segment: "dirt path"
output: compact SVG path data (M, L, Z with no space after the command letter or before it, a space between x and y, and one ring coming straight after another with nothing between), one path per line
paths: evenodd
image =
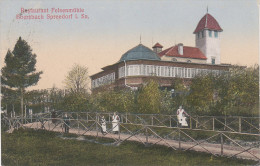
M95 136L114 139L118 142L122 142L127 139L129 141L136 141L141 142L145 144L146 141L150 144L155 144L162 145L173 148L174 149L179 149L179 141L168 139L164 139L162 140L159 138L148 136L148 140L146 140L146 137L146 136L141 135L137 135L130 137L132 135L128 134L115 134L109 133L105 135L102 135L101 132L93 131L87 131L80 129L74 128L70 128L70 133L79 134L77 135ZM250 149L250 147L245 147L245 146L242 148L238 146L224 145L223 148L223 155L226 156L232 156L236 154L239 154L235 156L238 158L254 160L259 160L260 158L260 149L258 148L254 148ZM189 142L180 141L180 148L183 150L191 148L190 150L192 150L202 152L211 153L215 155L221 155L221 144L206 143L202 143L196 146L193 146L197 144L198 143L189 141ZM62 129L61 125L56 126L52 123L47 122L44 125L45 130L59 132L64 132L63 127ZM40 122L37 122L33 123L29 123L24 125L24 127L37 129L41 128L41 126ZM249 149L248 151L241 153L244 149Z

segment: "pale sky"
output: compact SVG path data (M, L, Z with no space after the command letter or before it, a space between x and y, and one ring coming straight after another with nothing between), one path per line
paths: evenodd
M39 89L50 88L54 85L60 88L64 87L63 81L66 75L75 63L89 67L89 76L100 71L102 67L116 63L125 52L139 44L141 33L142 43L150 48L157 42L163 45L165 49L170 47L178 43L182 43L186 46L195 46L195 37L193 33L199 21L206 13L207 5L210 14L217 20L223 30L221 34L221 62L235 64L251 66L259 63L259 14L256 0L165 0L139 0L111 1L105 0L93 1L83 0L79 1L53 0L49 1L45 0L30 1L14 0L2 0L0 3L0 45L1 67L4 65L4 58L8 49L13 49L16 42L20 36L28 42L37 56L37 70L43 71L42 77L38 83L33 89ZM21 8L50 8L58 8L62 9L69 8L83 8L90 19L54 20L17 20L15 16L21 12Z

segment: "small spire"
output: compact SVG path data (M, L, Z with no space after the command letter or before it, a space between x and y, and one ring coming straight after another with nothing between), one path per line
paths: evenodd
M141 33L140 36L140 45L142 43L141 40Z
M208 12L208 4L207 6L207 14Z

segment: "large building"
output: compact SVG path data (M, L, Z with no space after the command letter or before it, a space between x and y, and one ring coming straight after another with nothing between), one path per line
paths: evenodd
M94 91L101 87L118 88L123 88L128 87L135 89L143 85L148 80L155 77L158 81L161 87L171 87L176 78L182 78L186 80L189 80L199 74L210 73L217 74L229 70L230 65L220 63L220 35L223 30L218 23L215 18L208 13L206 13L199 22L193 33L195 36L196 47L186 46L180 43L164 50L161 44L157 43L153 46L153 50L140 43L140 44L129 50L121 56L120 60L116 63L102 68L102 71L91 76L91 86Z

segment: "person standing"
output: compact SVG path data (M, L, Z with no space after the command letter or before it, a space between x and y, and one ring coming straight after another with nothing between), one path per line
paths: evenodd
M115 111L114 114L112 118L112 128L113 126L112 131L116 134L118 134L119 130L119 123L120 119L118 115L117 115Z
M177 114L178 124L182 126L180 127L186 126L184 127L188 126L186 119L186 116L185 115L189 116L182 107L181 105L177 111Z
M101 131L103 135L107 133L106 126L106 121L103 115L101 118Z
M65 133L69 133L69 130L70 120L66 112L65 115L63 119L64 123Z

